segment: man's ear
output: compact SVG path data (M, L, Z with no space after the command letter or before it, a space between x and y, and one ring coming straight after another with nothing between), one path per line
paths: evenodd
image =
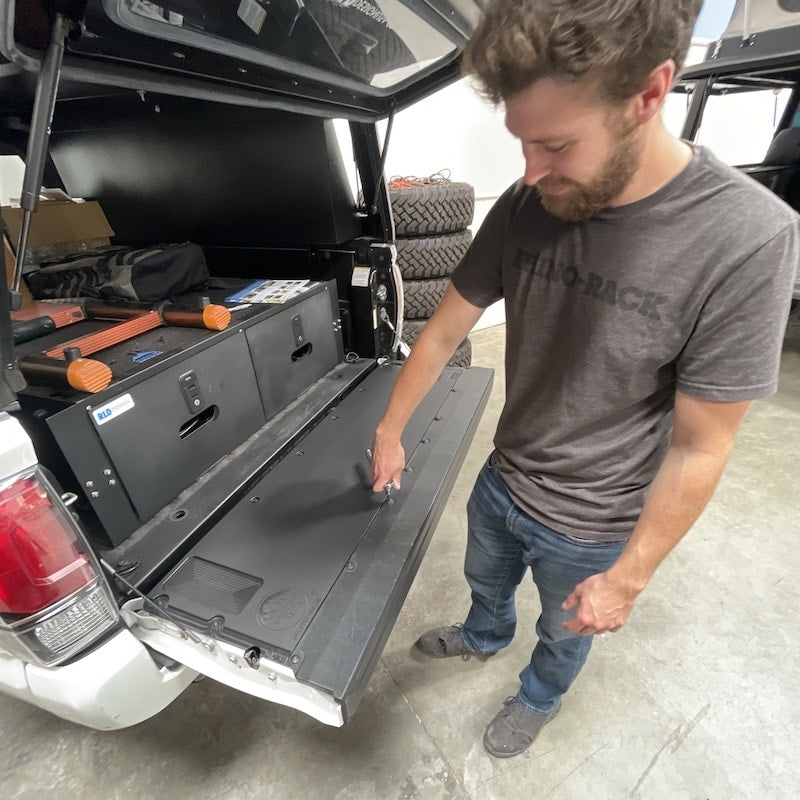
M676 70L675 63L669 58L653 69L648 76L645 88L633 97L632 110L634 117L639 124L644 124L648 122L659 113L668 93L672 87Z

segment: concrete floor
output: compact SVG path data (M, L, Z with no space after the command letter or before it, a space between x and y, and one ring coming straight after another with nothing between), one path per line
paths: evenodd
M355 719L343 729L330 729L296 712L253 700L208 680L191 686L170 708L138 727L117 733L101 733L79 728L7 697L0 698L0 799L30 798L39 795L94 800L323 798L333 800L481 800L617 798L708 800L800 798L800 772L796 750L800 737L800 635L795 586L800 569L798 479L800 472L800 322L794 322L787 336L780 393L752 408L723 482L706 513L653 579L623 631L596 640L594 651L558 716L529 752L510 760L494 760L481 749L482 731L505 697L516 692L517 676L533 645L538 602L530 581L519 590L520 631L511 647L488 663L426 660L411 650L412 641L429 626L463 619L469 600L461 572L465 535L464 506L473 480L488 451L503 395L502 366L498 371L493 398L424 562ZM504 330L500 326L474 335L475 364L501 366Z

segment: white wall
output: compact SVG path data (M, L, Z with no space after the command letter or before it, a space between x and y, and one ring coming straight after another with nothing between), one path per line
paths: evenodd
M24 172L24 162L19 156L0 156L0 205L8 205L13 198L16 202L20 199Z

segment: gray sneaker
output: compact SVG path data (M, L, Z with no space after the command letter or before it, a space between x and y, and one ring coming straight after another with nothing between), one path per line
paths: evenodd
M561 702L549 713L539 713L527 707L516 697L509 697L504 702L504 707L488 725L484 735L483 743L486 750L492 755L499 758L506 758L516 756L531 746L545 725L556 716L561 706Z
M462 632L463 623L458 623L453 625L440 627L429 630L416 641L415 646L424 654L433 658L445 658L459 656L466 661L474 656L479 660L485 660L495 653L480 653L469 649L463 641Z

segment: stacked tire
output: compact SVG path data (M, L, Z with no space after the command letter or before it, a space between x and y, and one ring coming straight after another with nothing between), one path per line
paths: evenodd
M441 180L393 179L388 186L395 226L398 267L403 277L404 295L403 341L412 346L427 321L433 314L447 287L451 274L471 245L472 235L468 228L474 216L474 189L470 184ZM471 365L472 347L468 337L459 346L448 363L452 366L467 367Z

